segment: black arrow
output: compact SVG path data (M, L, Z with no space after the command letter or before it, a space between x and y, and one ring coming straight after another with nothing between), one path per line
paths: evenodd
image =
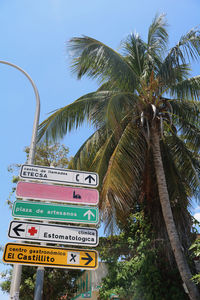
M18 224L17 226L13 228L13 230L17 236L20 236L19 231L23 232L26 230L24 229L19 228L24 224Z
M87 257L83 257L80 259L85 260L86 260L88 261L84 264L87 265L91 262L92 262L93 258L91 257L89 253L84 253L88 256Z
M89 180L89 183L91 183L93 179L94 182L96 180L90 175L86 177L85 180Z

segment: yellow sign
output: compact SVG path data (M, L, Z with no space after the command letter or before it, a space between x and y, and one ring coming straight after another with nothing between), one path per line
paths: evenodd
M75 269L96 269L98 266L98 252L94 250L78 249L67 249L63 248L53 247L34 245L23 244L11 243L7 243L4 249L3 260L6 263L13 263L38 266L41 265L48 267L57 267Z

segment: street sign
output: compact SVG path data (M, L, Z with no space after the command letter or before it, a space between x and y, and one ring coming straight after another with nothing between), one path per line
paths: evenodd
M54 168L49 167L32 165L28 165L24 164L21 168L20 173L20 177L24 179L35 180L50 182L65 184L77 185L84 186L97 187L99 182L98 175L97 173L89 172L85 171L73 170Z
M32 199L37 200L42 200L55 201L71 203L77 204L81 204L94 205L98 204L99 197L99 193L96 189L76 188L64 186L59 186L47 184L43 184L30 182L18 182L16 190L16 196L20 198Z
M55 224L49 224L39 223L20 221L11 221L8 233L8 237L13 239L37 241L43 241L47 243L64 244L72 245L93 246L98 246L98 233L97 229L86 227L81 227L63 226Z
M98 208L94 207L82 206L77 206L58 204L47 203L28 201L15 201L13 205L12 214L15 217L20 218L24 218L41 220L45 219L51 221L51 220L61 222L73 223L96 224L99 222L99 215Z
M54 247L43 246L37 245L21 244L13 243L7 243L4 249L3 260L6 263L13 264L11 263L30 265L37 266L42 265L48 267L56 267L74 269L96 269L98 266L98 255L97 251L93 250L79 249L69 249Z

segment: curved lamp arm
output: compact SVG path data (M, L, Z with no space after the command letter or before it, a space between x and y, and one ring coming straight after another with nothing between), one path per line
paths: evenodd
M35 151L37 139L37 133L39 120L40 110L40 99L39 94L37 88L35 84L31 78L23 69L16 65L9 62L0 60L0 63L3 64L8 65L17 69L25 75L28 79L32 86L33 87L36 99L36 108L32 133L30 148L28 159L28 164L33 164L34 162L35 155ZM19 290L20 286L22 269L22 265L14 265L13 273L12 278L10 290L10 300L19 299Z
M1 65L2 64L5 64L15 68L22 72L28 79L33 87L36 99L36 108L34 122L33 126L31 142L30 146L30 150L28 158L28 164L33 164L34 162L35 155L35 151L37 139L37 133L39 120L40 110L40 99L39 94L37 88L35 84L31 78L28 73L26 73L23 69L16 65L9 62L0 60Z

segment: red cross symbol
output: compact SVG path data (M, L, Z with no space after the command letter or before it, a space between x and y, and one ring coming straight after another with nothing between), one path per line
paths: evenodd
M37 233L37 229L35 227L31 227L28 231L28 234L29 232L31 236L33 236Z

